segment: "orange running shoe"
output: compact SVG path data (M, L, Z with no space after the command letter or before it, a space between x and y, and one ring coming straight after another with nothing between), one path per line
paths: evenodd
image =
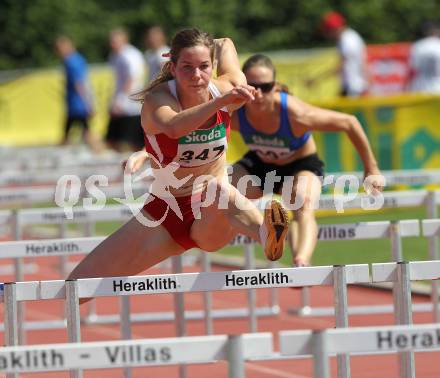
M264 245L264 251L267 258L272 261L278 260L282 257L286 235L288 230L289 222L287 213L281 203L275 200L272 200L264 212L264 222L263 224L267 233L266 241Z

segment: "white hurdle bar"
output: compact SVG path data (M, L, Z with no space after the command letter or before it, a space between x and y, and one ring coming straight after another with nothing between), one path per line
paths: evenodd
M271 333L257 333L235 336L219 335L153 339L144 339L125 341L113 341L66 344L57 344L11 347L5 347L0 350L0 359L5 362L0 369L0 372L9 373L18 373L56 371L79 369L110 369L124 367L168 366L183 364L215 363L219 361L228 361L228 378L245 378L245 361L267 357L273 353L273 342ZM33 356L29 363L14 365L13 361L28 361L29 356Z
M91 167L100 168L103 166L119 166L124 159L128 157L127 155L115 153L115 152L103 154L95 154L84 149L72 148L53 148L49 149L45 148L33 149L26 148L7 151L0 151L0 171L4 173L12 171L18 172L21 174L26 174L35 170L80 167Z
M421 207L427 205L427 198L430 191L424 190L407 190L405 191L398 191L384 192L382 193L384 200L383 204L381 208L417 207ZM363 194L359 194L355 196L355 198L350 199L350 195L340 194L342 195L329 194L325 194L320 196L319 205L319 209L335 209L335 198L337 203L342 204L344 209L359 209L363 208L372 209L371 200L376 197Z
M423 186L433 184L440 184L440 169L429 169L427 170L393 170L381 171L381 174L385 177L386 186L401 185L418 185ZM338 177L345 176L356 176L359 180L363 180L364 177L364 173L360 171L353 172L344 172L330 173L326 176L333 176L337 179Z
M115 165L111 166L105 166L97 168L95 167L76 167L50 170L44 169L38 170L34 170L24 173L17 174L16 170L12 171L2 172L0 175L0 187L3 186L13 185L28 186L56 184L61 177L65 175L75 175L82 181L84 181L90 177L96 175L101 175L106 176L109 182L120 182L123 178L123 171L120 165Z
M354 283L365 283L370 281L369 274L369 268L367 264L340 267L320 267L243 270L223 272L199 273L190 273L138 276L83 279L68 281L57 280L53 281L33 281L27 282L5 283L3 299L8 327L8 335L14 335L5 340L11 345L18 345L17 332L16 304L22 301L52 299L66 299L66 310L69 340L78 342L80 338L79 299L94 297L123 296L153 294L218 291L267 288L274 287L295 287L325 285L334 285L335 299L340 299L335 305L340 309L339 313L346 317L346 290L343 286ZM120 326L130 328L129 317L125 317L126 323ZM81 377L81 371L71 373L73 377ZM176 307L176 320L178 311L183 310ZM181 319L181 327L186 319ZM123 333L127 336L129 331ZM349 359L344 359L347 364Z
M43 202L54 202L55 197L56 187L52 185L53 186L35 187L16 187L12 192L10 188L0 188L0 207L5 207L18 204L25 205L30 205ZM107 198L125 198L124 186L118 182L115 183L111 183L106 186L99 186L98 189L105 194ZM137 197L145 193L145 184L141 182L131 184L133 195ZM89 194L84 191L82 187L80 189L80 199Z
M330 329L318 331L283 331L279 332L280 342L280 354L287 357L304 356L313 356L314 378L330 378L329 356L347 353L355 355L360 355L373 353L378 354L386 354L392 352L427 351L440 349L438 341L440 333L440 324L424 324L422 325L378 326L372 327L356 327L344 329ZM415 378L415 370L401 372L400 377Z

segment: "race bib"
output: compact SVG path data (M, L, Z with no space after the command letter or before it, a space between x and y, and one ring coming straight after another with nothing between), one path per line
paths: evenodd
M251 151L255 151L259 157L263 160L268 161L268 160L273 161L284 159L293 155L295 152L290 149L289 145L289 141L285 138L274 136L258 135L254 134L246 138L246 143Z
M181 166L188 167L192 167L207 164L216 160L227 150L226 128L223 122L210 129L198 129L185 136L181 137L178 142L177 160Z

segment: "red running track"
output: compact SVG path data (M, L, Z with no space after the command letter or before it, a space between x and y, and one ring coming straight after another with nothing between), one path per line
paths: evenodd
M258 330L262 332L273 332L277 348L277 331L288 330L334 328L335 322L333 317L301 317L289 315L286 310L300 304L300 290L286 289L278 289L281 309L280 316L259 318L258 323ZM246 377L251 378L275 377L286 378L297 378L312 377L312 359L291 360L258 362L246 363ZM381 356L360 356L351 358L352 378L398 377L396 354ZM349 297L349 305L375 305L392 303L391 292L352 286L348 289ZM173 311L173 295L146 295L131 297L132 312ZM63 301L39 301L27 303L26 317L30 320L44 320L60 318L63 310ZM132 326L133 338L175 337L175 326L171 323L137 323ZM440 378L439 352L416 353L416 370L418 378ZM91 325L81 327L83 341L118 340L120 336L118 325ZM227 367L225 362L205 365L192 365L188 367L188 378L227 378ZM27 333L27 344L67 343L67 334L65 330L32 331ZM214 308L225 308L242 307L246 302L246 291L237 291L213 293ZM233 334L249 332L248 319L214 320L214 334ZM380 314L378 315L353 315L348 318L350 326L392 325L393 321L393 314ZM59 279L56 270L57 259L44 258L39 261L40 268L38 273L27 275L26 280L51 279ZM133 378L153 377L161 375L168 378L178 377L177 367L150 367L146 368L133 368ZM312 306L332 306L333 292L331 287L319 287L311 289ZM97 300L98 314L118 313L118 298L101 298ZM122 377L122 369L86 370L84 378L107 378ZM203 299L200 293L185 294L185 305L187 310L202 309ZM204 321L188 321L187 326L187 335L204 335ZM69 376L67 372L23 374L20 377L63 378ZM266 306L268 302L269 290L262 289L257 292L258 306ZM415 313L414 323L429 323L433 320L431 314ZM336 361L332 359L332 376L336 376ZM413 302L420 302L427 299L413 296ZM14 280L10 277L1 277L1 281ZM1 305L0 314L3 319L3 309ZM193 267L184 271L194 271ZM220 266L213 270L221 270ZM84 313L86 308L81 308Z

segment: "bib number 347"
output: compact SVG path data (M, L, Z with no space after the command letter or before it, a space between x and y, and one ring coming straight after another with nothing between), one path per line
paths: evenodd
M210 160L214 160L219 156L222 154L225 149L225 145L221 145L211 148L206 148L201 151L197 151L191 150L189 149L182 152L179 160L183 162L189 162L193 160L199 160L203 161Z

